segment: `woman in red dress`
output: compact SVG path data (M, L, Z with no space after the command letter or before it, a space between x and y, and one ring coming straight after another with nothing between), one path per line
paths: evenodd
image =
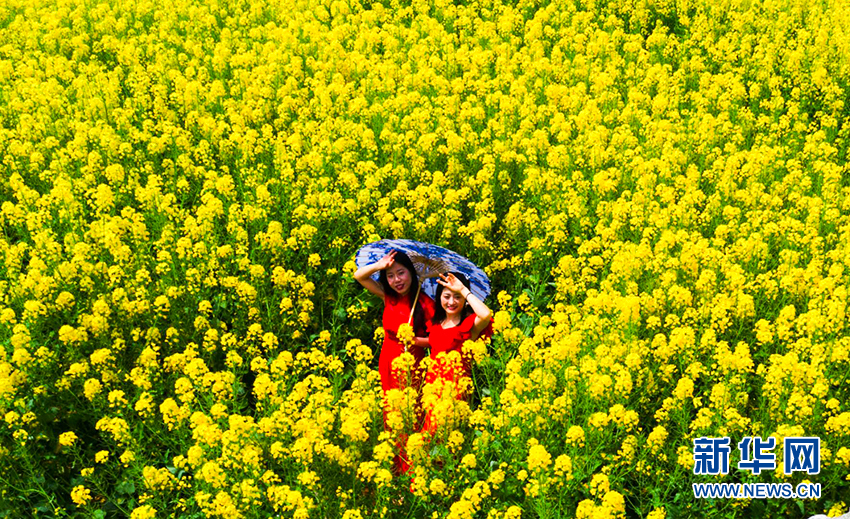
M379 371L384 394L393 389L403 389L410 385L419 392L422 378L415 375L419 372L419 363L426 356L425 349L430 342L426 335L426 325L433 317L435 309L434 301L419 289L419 280L412 262L404 252L392 251L374 264L362 267L355 272L354 278L370 292L383 298L385 304L382 319L384 338L379 358ZM412 380L408 380L408 373L400 373L392 367L393 361L405 352L405 347L396 335L401 324L410 322L412 309L412 325L415 337L414 342L409 351L415 359L412 371ZM403 448L406 438L403 434L400 438L400 453L395 460L395 468L398 473L406 472L409 466ZM370 275L380 270L378 283ZM384 416L384 427L388 430L386 406Z
M454 405L446 405L445 398L467 401L471 393L472 386L469 356L462 349L465 341L492 336L491 312L485 304L470 291L469 283L464 275L456 272L441 276L437 281L439 285L436 295L437 307L428 328L431 351L429 367L423 392L423 402L426 414L421 432L427 432L429 438L441 436L448 426L455 426Z

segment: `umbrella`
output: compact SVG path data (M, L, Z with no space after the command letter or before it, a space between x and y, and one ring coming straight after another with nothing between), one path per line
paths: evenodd
M453 271L463 273L470 282L470 291L483 301L490 293L490 284L489 279L483 271L468 259L446 248L424 242L402 239L385 239L362 246L356 253L355 262L358 268L375 263L392 250L403 251L412 261L419 277L422 290L432 298L436 296L437 286L436 279L439 275ZM378 280L379 273L373 273L372 278Z

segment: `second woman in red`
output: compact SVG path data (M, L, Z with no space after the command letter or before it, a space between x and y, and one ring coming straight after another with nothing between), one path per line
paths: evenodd
M428 328L431 351L430 362L423 392L423 405L426 414L422 430L429 438L437 436L456 425L457 418L455 408L459 401L467 401L472 389L470 358L463 351L464 341L492 336L491 312L487 306L470 291L468 279L458 272L440 276L435 314Z

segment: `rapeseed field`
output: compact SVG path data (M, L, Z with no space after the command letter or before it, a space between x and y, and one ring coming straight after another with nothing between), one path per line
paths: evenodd
M850 344L847 321L850 268L850 171L847 161L850 78L850 4L843 0L412 1L384 0L107 2L4 0L0 3L0 451L0 517L461 518L792 517L850 510ZM493 284L494 338L466 344L474 362L474 397L468 405L431 394L430 406L453 405L458 418L434 444L410 427L411 390L386 395L393 426L385 432L378 370L381 302L353 281L355 250L381 238L409 238L446 246L484 267ZM823 493L816 499L695 499L691 484L700 482L820 483ZM723 476L695 475L694 439L730 437L732 469ZM782 473L784 437L820 437L820 473ZM776 468L757 475L736 469L743 437L776 438ZM392 460L401 434L416 468L413 480L392 474Z

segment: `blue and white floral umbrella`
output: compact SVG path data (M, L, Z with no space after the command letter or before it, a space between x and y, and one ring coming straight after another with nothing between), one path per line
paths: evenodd
M464 274L469 281L471 290L482 302L490 293L490 284L489 279L483 271L468 259L446 248L424 242L402 239L385 239L365 245L356 252L355 263L358 268L375 263L391 251L396 250L404 252L412 261L419 277L422 290L432 298L435 298L438 285L436 281L438 275L454 271ZM375 272L371 277L378 282L379 273Z

